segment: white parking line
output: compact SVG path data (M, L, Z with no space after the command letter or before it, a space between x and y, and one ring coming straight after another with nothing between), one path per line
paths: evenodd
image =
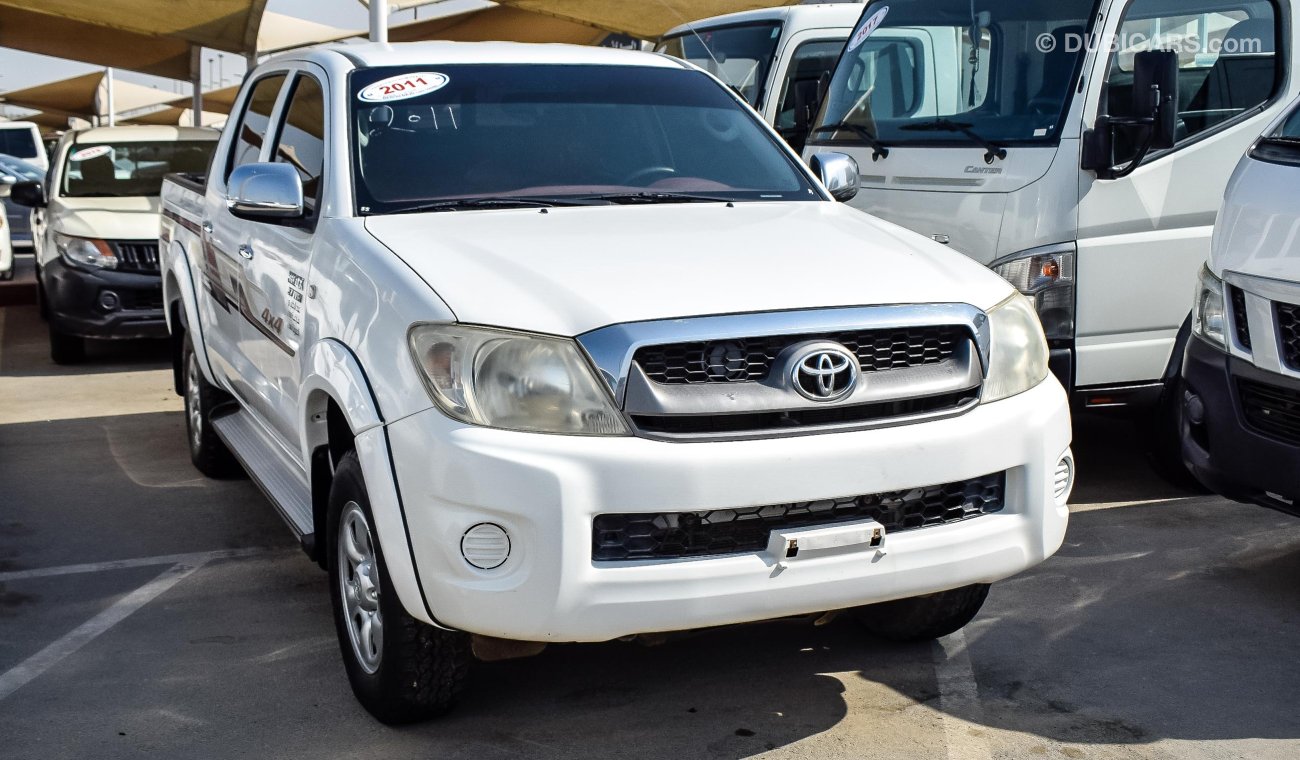
M939 709L943 727L948 760L991 760L992 755L987 736L987 730L977 725L983 723L983 714L966 640L962 630L934 643L935 674L939 695Z
M88 621L46 647L10 670L0 675L0 700L4 699L57 664L64 659L166 591L201 567L206 560L201 560L193 564L175 564L153 580L124 597Z
M214 559L241 558L266 553L273 550L258 548L244 548L197 553L178 554L108 561L103 562L0 572L0 583L26 579L97 572L162 565L198 565Z

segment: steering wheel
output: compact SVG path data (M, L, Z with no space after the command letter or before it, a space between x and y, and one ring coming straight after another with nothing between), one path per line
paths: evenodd
M655 166L641 169L636 171L629 175L619 182L619 184L633 186L647 186L660 179L665 179L677 175L675 168L666 166Z

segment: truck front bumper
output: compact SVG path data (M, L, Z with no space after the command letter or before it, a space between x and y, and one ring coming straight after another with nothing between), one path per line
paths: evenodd
M878 430L737 442L669 443L636 438L587 438L529 434L462 426L432 409L392 423L387 430L415 562L426 600L438 624L507 639L560 642L604 641L632 634L692 629L853 607L1004 579L1043 561L1060 547L1068 521L1067 494L1055 495L1054 477L1063 459L1070 462L1070 423L1065 392L1051 377L1031 391L951 419ZM1006 473L1003 510L950 524L889 534L880 550L863 545L843 551L779 559L764 551L705 558L625 562L593 561L593 520L600 514L687 512L774 505L882 493L979 478L994 473ZM510 557L495 570L477 570L462 557L461 540L469 529L486 521L503 527L510 537Z
M1184 409L1182 427L1182 449L1184 461L1198 479L1211 490L1233 500L1258 504L1300 516L1300 439L1289 441L1256 428L1245 416L1243 393L1248 387L1265 388L1266 403L1260 409L1266 421L1270 412L1281 423L1287 415L1286 408L1295 409L1300 402L1300 381L1259 369L1247 362L1228 355L1198 338L1189 341L1183 367L1184 404L1197 403L1199 410Z
M107 270L90 271L69 266L56 258L41 267L41 280L53 328L64 333L88 338L109 339L160 338L168 336L163 312L161 276L157 274L122 272Z

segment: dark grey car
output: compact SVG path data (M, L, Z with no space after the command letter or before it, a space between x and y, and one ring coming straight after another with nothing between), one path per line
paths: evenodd
M16 247L33 247L33 242L30 223L31 209L16 204L6 196L3 201L12 244ZM0 154L0 178L11 177L16 181L44 181L44 173L39 168L20 159L4 154Z

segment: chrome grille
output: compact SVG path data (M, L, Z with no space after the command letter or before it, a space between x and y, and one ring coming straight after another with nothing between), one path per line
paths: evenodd
M1300 370L1300 305L1292 305L1279 302L1275 304L1280 343L1283 361L1292 369Z
M158 243L154 241L124 241L113 243L118 262L117 271L156 273L160 271L158 251Z
M940 363L954 355L957 344L967 338L969 329L954 325L907 329L869 330L809 335L757 337L648 346L636 351L635 360L651 381L667 385L715 383L756 382L767 378L777 357L791 345L812 340L828 340L842 345L857 356L862 372L871 373Z

